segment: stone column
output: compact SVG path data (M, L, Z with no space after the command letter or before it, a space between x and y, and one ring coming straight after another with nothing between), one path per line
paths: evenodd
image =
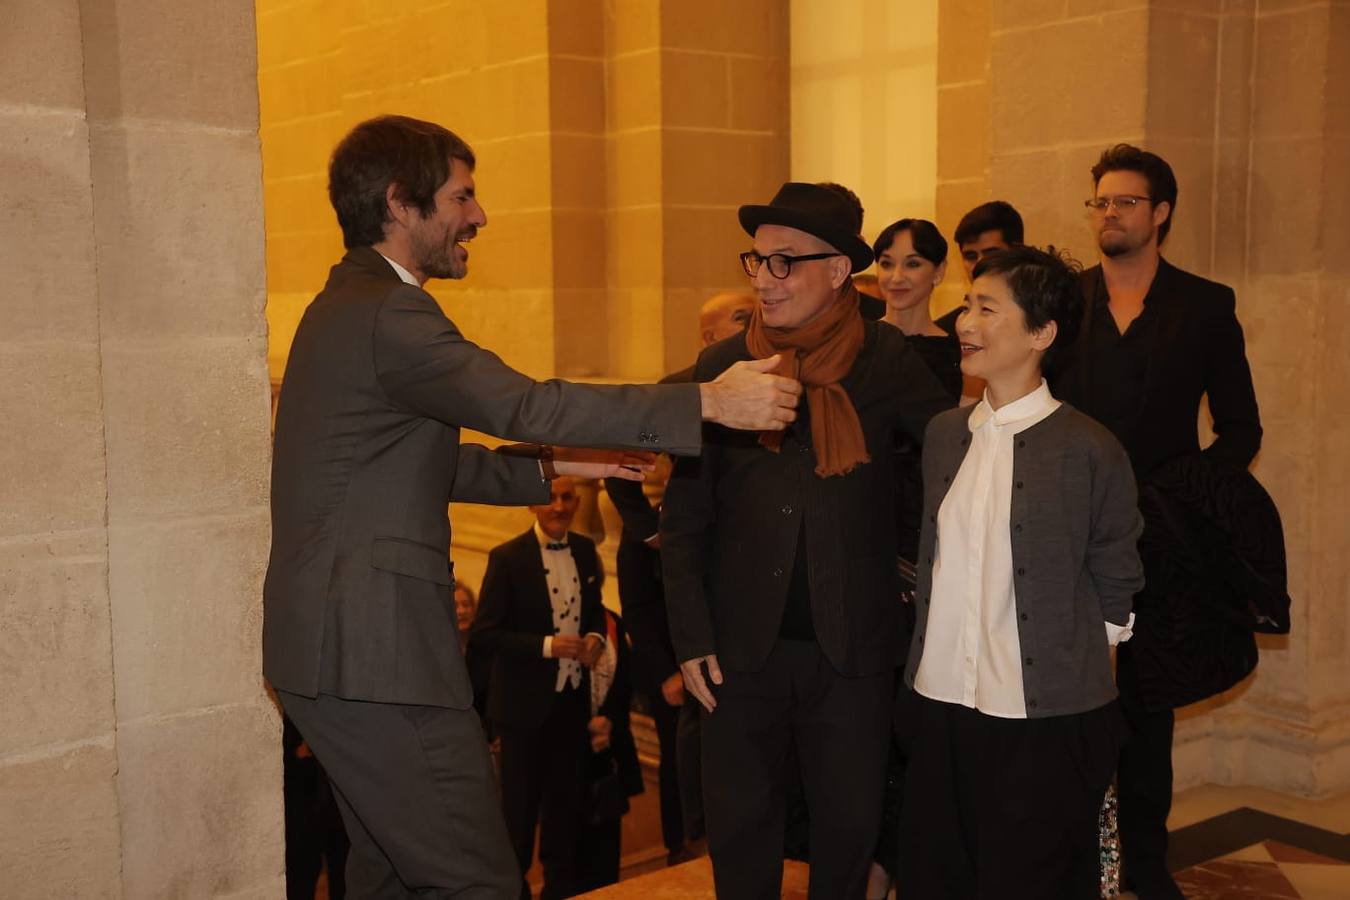
M1340 384L1350 372L1340 342L1350 328L1350 267L1342 250L1350 236L1343 210L1349 201L1350 85L1345 59L1350 46L1350 9L1331 0L1294 4L1226 0L1099 3L1086 0L993 1L988 75L991 114L986 135L971 121L955 139L987 144L990 193L1014 203L1026 218L1028 241L1065 246L1089 264L1097 257L1080 203L1091 192L1090 167L1104 147L1122 140L1140 144L1169 159L1181 184L1176 217L1163 253L1177 265L1235 287L1266 433L1253 471L1273 494L1284 519L1294 620L1290 637L1261 639L1262 661L1253 678L1226 696L1182 711L1175 748L1178 787L1203 782L1258 785L1309 795L1324 795L1350 788L1350 632L1347 628L1350 534L1344 511L1350 487L1342 462L1350 453L1350 429L1338 423ZM970 0L943 0L940 60L952 47L978 47L984 36ZM944 121L955 97L941 93L938 120Z
M259 673L261 578L266 553L268 440L261 207L252 5L241 3L119 2L20 3L6 28L0 125L5 131L5 207L20 210L0 242L7 272L16 273L3 343L7 384L2 410L14 436L0 456L7 493L0 544L4 734L0 754L0 864L7 896L274 896L283 890L279 723Z

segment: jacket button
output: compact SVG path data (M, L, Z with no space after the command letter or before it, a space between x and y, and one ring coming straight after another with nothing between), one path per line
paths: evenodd
M790 515L792 513L793 509L791 505L785 504L781 509L782 514L786 515Z
M919 637L919 643L922 644L924 643L924 635L921 634Z
M1024 485L1022 481L1018 480L1015 485L1017 489L1022 489Z
M1018 567L1017 571L1017 575L1021 576L1025 575L1025 568Z
M945 483L949 483L951 479L949 475L944 475L943 478L943 482Z
M1031 699L1027 701L1027 706L1033 709L1037 707L1037 703L1035 699Z
M934 523L935 525L936 519L935 515L930 515L929 519L930 523Z
M782 576L783 572L782 568L774 568L772 572L773 577L777 578Z
M1017 445L1019 449L1024 448L1025 448L1026 444L1025 440L1019 440Z
M969 442L969 437L963 437L960 442L961 447L967 446Z
M933 561L933 557L931 555L927 556L926 561L928 565L932 565Z
M1033 663L1033 658L1029 657L1025 658L1025 660L1026 666L1031 666Z
M1019 523L1014 526L1014 532L1021 533L1023 529L1022 525Z
M1028 614L1024 613L1022 613L1019 618L1023 621L1027 621L1029 618Z
M930 601L929 597L925 596L923 599L923 604L926 608L930 605Z

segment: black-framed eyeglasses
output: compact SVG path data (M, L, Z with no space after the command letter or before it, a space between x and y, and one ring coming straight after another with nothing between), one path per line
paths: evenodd
M1151 198L1145 196L1131 195L1120 195L1113 197L1096 197L1085 200L1084 204L1093 214L1103 214L1113 206L1119 213L1126 213L1132 210L1141 202L1150 202Z
M762 256L754 251L748 251L738 255L744 270L749 277L755 277L762 265L767 264L770 275L778 279L786 279L790 273L792 265L799 262L819 260L844 255L837 252L800 255L795 256L778 253Z

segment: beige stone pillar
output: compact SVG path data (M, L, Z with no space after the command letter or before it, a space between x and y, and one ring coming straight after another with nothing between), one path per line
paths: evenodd
M10 435L0 452L6 499L0 521L0 719L0 862L6 897L276 896L283 891L279 725L259 674L261 576L267 545L266 483L268 459L262 240L252 4L121 2L26 2L8 7L0 70L1 191L8 211L0 241L0 264L11 279L0 342L6 389L0 404Z
M1065 246L1089 264L1097 257L1080 202L1091 192L1090 167L1104 147L1119 141L1138 143L1168 158L1181 184L1176 216L1163 254L1182 267L1234 286L1267 434L1253 470L1274 496L1284 519L1295 620L1290 637L1261 639L1262 659L1256 674L1228 696L1182 711L1175 748L1178 786L1204 782L1258 785L1315 796L1350 788L1350 532L1345 513L1350 484L1343 462L1350 457L1350 429L1338 423L1340 386L1350 371L1341 345L1350 327L1350 268L1346 261L1350 145L1350 82L1344 61L1350 48L1350 12L1343 3L1259 4L1237 0L1122 2L989 2L989 125L983 136L976 121L941 139L987 145L988 192L1013 202L1026 218L1028 241ZM940 61L954 48L978 48L984 39L977 0L943 0ZM939 121L955 121L954 92L940 92Z

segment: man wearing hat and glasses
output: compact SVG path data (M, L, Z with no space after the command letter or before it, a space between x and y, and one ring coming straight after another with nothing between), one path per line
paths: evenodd
M810 810L810 897L862 896L879 826L895 668L903 650L890 460L897 431L919 441L930 417L952 403L900 332L863 319L850 275L869 266L873 254L861 237L862 208L854 194L839 185L787 183L767 206L742 206L738 216L754 247L740 257L758 299L746 331L705 348L695 365L695 381L708 381L738 361L781 355L780 373L799 379L807 393L796 423L786 431L739 434L719 426L705 427L703 457L678 461L666 492L661 524L662 558L672 636L688 692L704 706L703 755L707 832L719 897L779 896L789 760L795 754Z

